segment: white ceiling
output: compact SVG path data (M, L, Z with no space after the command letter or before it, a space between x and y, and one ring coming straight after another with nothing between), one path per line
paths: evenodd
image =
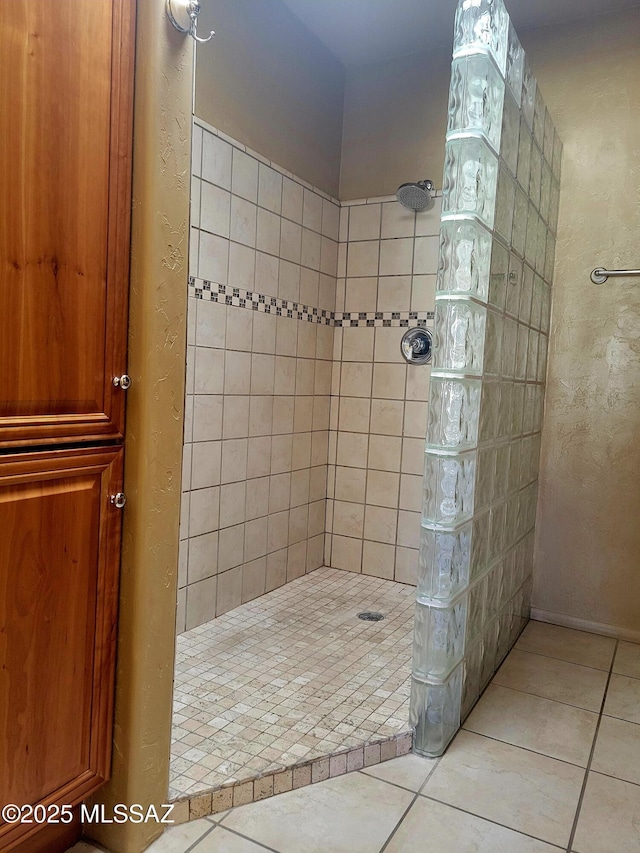
M289 8L346 66L355 66L424 50L434 41L446 41L452 38L454 13L458 0L283 0ZM517 31L619 11L640 5L639 0L504 0Z

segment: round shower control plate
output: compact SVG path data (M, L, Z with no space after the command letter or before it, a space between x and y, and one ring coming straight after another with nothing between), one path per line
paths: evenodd
M409 364L425 364L431 362L432 346L432 334L430 330L422 327L415 327L408 330L403 336L401 342L401 351L404 358Z

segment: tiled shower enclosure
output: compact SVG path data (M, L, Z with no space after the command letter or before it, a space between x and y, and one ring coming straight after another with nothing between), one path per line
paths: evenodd
M410 719L416 728L415 749L427 755L440 755L524 626L529 616L537 485L557 219L562 146L502 0L460 0L456 16L446 152L423 505Z

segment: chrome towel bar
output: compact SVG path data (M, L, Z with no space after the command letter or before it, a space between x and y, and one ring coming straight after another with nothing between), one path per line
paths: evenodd
M595 284L601 284L607 281L608 277L617 277L640 276L640 269L630 270L607 270L603 268L595 268L590 275L591 281Z

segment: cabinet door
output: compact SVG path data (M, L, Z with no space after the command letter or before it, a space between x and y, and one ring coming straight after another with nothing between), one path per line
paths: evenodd
M0 3L0 380L0 447L66 440L79 441L123 437L124 393L112 380L126 371L126 345L131 166L134 1L122 0L13 0Z
M0 459L0 804L77 804L108 778L112 732L113 694L121 512L109 498L122 488L122 448L108 448L13 454ZM7 850L38 827L0 824L0 850Z

